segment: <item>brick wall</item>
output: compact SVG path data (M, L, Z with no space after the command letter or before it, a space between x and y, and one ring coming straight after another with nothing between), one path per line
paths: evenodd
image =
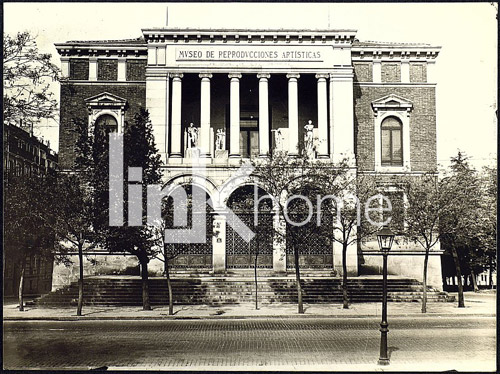
M87 85L81 84L61 83L61 97L59 145L59 163L61 168L66 169L72 167L75 159L74 148L77 137L72 119L76 118L84 122L88 122L88 111L85 104L84 99L97 95L104 92L108 92L126 99L128 103L125 114L125 122L132 122L134 115L140 107L145 107L146 101L145 83L143 84L118 85L104 84Z
M77 80L88 80L89 76L89 63L88 59L70 59L70 79Z
M118 63L116 59L115 60L111 59L99 59L98 62L98 80L101 81L116 81L117 79L117 65Z
M427 80L427 73L426 64L422 63L410 63L410 82L415 83L419 83L426 82Z
M430 171L434 169L436 164L436 121L435 98L435 87L364 87L356 84L354 88L355 98L355 124L357 129L356 138L356 152L359 162L360 170L374 170L375 163L374 136L374 115L371 105L372 101L390 94L395 94L412 101L414 106L410 116L410 159L412 171Z
M126 63L126 80L129 81L145 81L145 74L147 61L145 60L127 60Z
M401 68L400 63L382 63L381 70L381 78L383 83L388 83L401 82Z
M366 63L353 63L354 71L354 80L358 82L372 82L373 80L373 65L370 61Z

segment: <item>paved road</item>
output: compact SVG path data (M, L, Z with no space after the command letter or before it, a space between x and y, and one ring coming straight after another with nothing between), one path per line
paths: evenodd
M238 320L89 321L60 322L54 321L4 322L4 368L94 368L103 366L136 368L193 369L199 368L214 369L245 367L270 368L334 368L338 365L375 364L378 358L380 334L378 330L378 320L362 318L336 319L329 318L301 319L250 320ZM402 365L410 370L419 370L421 363L440 362L455 366L448 369L463 369L465 364L474 369L495 369L495 318L477 317L422 318L394 318L389 321L389 348L391 356L391 366Z

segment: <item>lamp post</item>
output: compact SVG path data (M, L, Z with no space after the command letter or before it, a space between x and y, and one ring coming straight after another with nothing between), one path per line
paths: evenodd
M395 234L388 228L384 226L377 234L378 244L383 256L383 289L382 312L382 320L380 324L381 339L380 348L380 356L378 362L379 365L389 365L390 361L388 356L387 347L387 335L388 331L387 314L387 256L392 246Z

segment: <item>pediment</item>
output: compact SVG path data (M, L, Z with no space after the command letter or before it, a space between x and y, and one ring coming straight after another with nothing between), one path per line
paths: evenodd
M413 107L413 103L409 100L399 96L392 94L393 95L388 95L373 101L371 104L374 111L383 110L393 110L410 111Z
M123 107L127 104L127 100L123 98L113 94L106 92L102 93L86 99L84 100L89 108L102 107Z

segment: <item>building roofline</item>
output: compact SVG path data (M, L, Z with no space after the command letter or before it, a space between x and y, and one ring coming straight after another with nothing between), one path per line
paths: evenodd
M207 33L218 34L231 33L256 34L293 33L297 34L312 33L324 34L325 33L329 34L346 33L355 33L358 31L354 29L289 29L285 28L273 29L251 29L229 28L183 28L161 27L155 28L146 28L142 29L142 33L186 33L190 34L195 33Z

